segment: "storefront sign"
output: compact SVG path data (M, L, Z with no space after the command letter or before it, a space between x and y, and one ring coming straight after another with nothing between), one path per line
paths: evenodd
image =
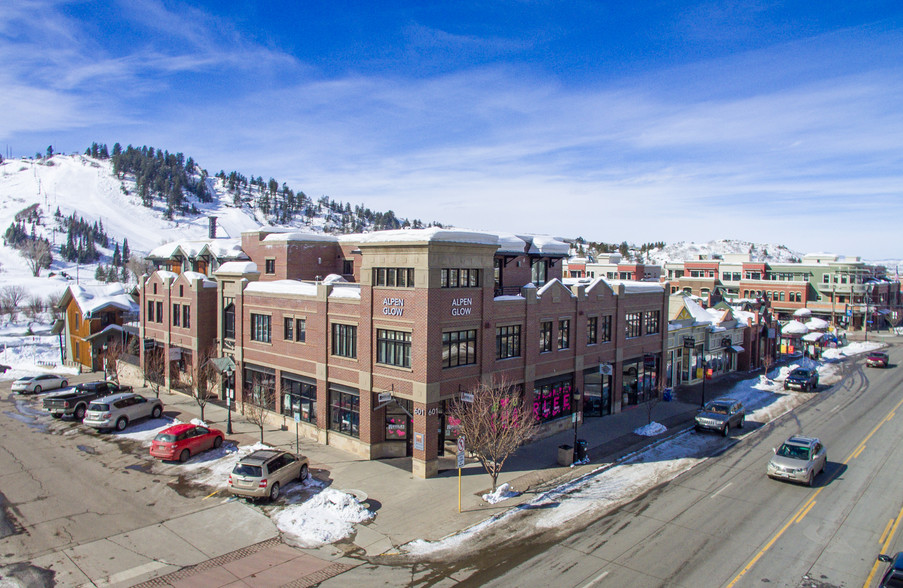
M415 432L414 437L413 446L415 450L424 451L424 434Z
M683 342L683 347L691 349L695 348L695 339L691 337L684 337Z
M474 394L465 392L461 394L461 399L463 402L472 403L474 402Z
M609 363L601 363L599 367L599 372L601 375L605 375L609 376L613 374L613 366Z
M403 316L404 299L398 298L384 298L383 303L383 314L389 316Z
M459 298L452 300L451 308L451 316L469 316L472 311L472 298Z

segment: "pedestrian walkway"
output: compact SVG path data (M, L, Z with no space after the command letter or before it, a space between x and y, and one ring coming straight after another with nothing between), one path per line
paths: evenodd
M572 467L558 465L558 447L574 444L575 430L566 430L523 447L506 462L498 483L507 483L522 495L492 506L480 497L491 490L491 479L478 462L470 459L462 471L461 512L458 512L458 475L453 454L441 458L439 476L429 479L414 478L410 472L410 459L365 460L332 447L301 438L299 451L310 458L312 474L327 485L365 499L365 504L377 514L371 523L358 526L353 542L370 556L391 552L414 539L436 540L459 531L532 498L535 494L587 474L602 465L616 463L619 459L648 445L690 427L699 404L701 386L683 389L674 401L656 403L651 414L652 420L666 426L668 430L657 437L642 437L632 431L649 423L650 414L646 406L630 407L618 414L588 419L577 428L576 437L586 441L589 463ZM199 417L199 407L191 396L162 392L166 415L185 421ZM243 445L260 441L260 430L233 411L231 440ZM289 420L287 430L267 426L264 432L265 444L294 451L296 440L293 422ZM205 408L205 421L225 430L227 414L224 406L210 402ZM741 375L707 383L706 399L723 394Z

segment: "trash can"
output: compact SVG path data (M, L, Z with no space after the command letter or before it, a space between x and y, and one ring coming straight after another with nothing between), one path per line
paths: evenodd
M666 402L671 402L673 399L673 392L672 388L668 387L670 388L665 388L663 391L663 395L662 400Z
M562 466L569 466L573 464L574 456L574 450L572 446L566 444L564 445L558 445L558 464Z
M576 448L575 453L575 457L577 461L581 461L586 459L587 455L587 441L583 439L578 439Z

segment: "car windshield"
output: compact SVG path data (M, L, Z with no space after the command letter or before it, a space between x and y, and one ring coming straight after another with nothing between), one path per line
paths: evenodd
M110 407L106 404L98 403L90 403L88 410L92 411L101 412L108 411Z
M706 410L711 413L725 415L729 414L729 405L725 404L711 404L707 406Z
M791 374L791 375L804 378L809 376L809 374L808 370L802 369L795 369Z
M260 466L237 463L233 470L233 474L244 476L253 477L261 477L262 471Z
M167 434L161 433L156 436L155 441L171 443L176 441L176 436L171 434Z
M780 448L777 453L779 456L808 461L810 457L810 449L807 447L789 444L784 443Z

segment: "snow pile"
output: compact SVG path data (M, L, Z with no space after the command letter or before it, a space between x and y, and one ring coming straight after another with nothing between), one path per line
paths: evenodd
M151 418L146 420L129 423L128 427L123 431L114 433L116 437L124 438L142 442L143 445L150 446L154 438L164 429L182 422L177 419L173 419L165 417L155 419Z
M481 499L491 504L496 504L509 498L512 498L520 495L520 493L513 491L509 483L504 483L496 488L494 492L483 494Z
M633 431L636 434L642 436L651 437L663 433L667 431L667 427L657 422L654 421L646 425L638 428Z
M222 489L227 488L229 475L238 461L243 457L259 449L272 449L271 447L258 442L251 445L237 446L233 443L225 443L218 448L209 450L194 456L185 463L178 466L180 472L184 474L191 482Z
M366 522L372 519L374 514L368 510L352 495L327 487L305 502L277 509L270 513L270 517L284 536L285 543L302 548L312 548L335 542L351 535L353 531L353 524Z
M869 342L852 342L843 347L822 350L822 359L839 359L868 352L885 346L883 343L871 341Z

